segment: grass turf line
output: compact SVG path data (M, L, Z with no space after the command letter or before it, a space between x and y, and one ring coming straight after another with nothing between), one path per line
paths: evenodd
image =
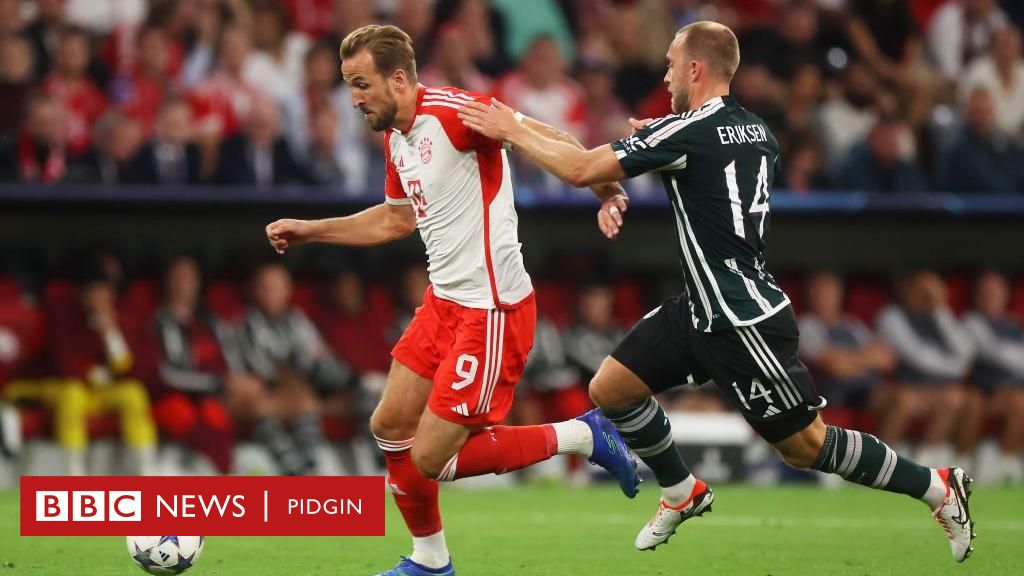
M962 566L953 563L943 532L933 523L925 506L904 497L854 487L834 491L808 487L717 486L713 513L685 524L669 544L653 552L637 552L631 545L636 532L654 510L655 492L647 487L635 501L627 500L611 487L579 489L543 486L527 486L509 489L472 491L446 490L441 495L449 544L459 576L538 576L731 575L775 576L832 575L877 576L995 575L1024 574L1024 489L980 488L972 499L972 510L979 525L975 556ZM409 541L397 511L389 504L388 535L382 538L314 538L210 537L203 556L188 574L196 576L363 576L388 568L409 551ZM129 576L143 574L128 557L123 538L91 537L19 537L17 493L0 491L0 576Z

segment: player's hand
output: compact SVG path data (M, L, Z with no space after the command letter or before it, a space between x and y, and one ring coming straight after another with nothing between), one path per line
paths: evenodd
M491 139L499 141L506 141L519 124L515 117L515 111L492 97L492 107L478 102L468 102L458 109L458 116L465 126Z
M267 238L271 245L277 253L284 254L285 250L291 246L303 244L311 241L313 231L311 222L305 220L285 219L281 219L267 225L265 230Z
M629 117L628 121L632 129L634 134L639 130L654 120L651 118L646 118L642 120L638 120L632 117Z
M598 225L602 233L609 239L615 239L619 234L624 224L623 215L628 209L628 198L625 193L620 193L603 201L597 215Z

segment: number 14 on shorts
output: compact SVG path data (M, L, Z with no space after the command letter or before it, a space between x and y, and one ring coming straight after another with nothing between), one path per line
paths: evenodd
M772 391L765 388L759 379L753 378L750 382L750 389L748 394L744 395L739 383L733 381L732 386L742 404L748 411L752 409L750 403L764 397L767 407L762 417L769 417L781 413L781 410L774 406L775 403L772 396Z

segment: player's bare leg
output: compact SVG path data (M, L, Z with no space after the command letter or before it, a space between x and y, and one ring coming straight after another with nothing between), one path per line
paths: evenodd
M590 383L590 396L617 428L628 446L653 470L661 488L661 500L654 516L638 534L634 545L641 550L652 550L669 539L683 521L710 511L714 496L710 488L690 473L676 447L668 419L663 410L654 398L651 389L634 373L614 358L607 357Z
M933 512L933 516L947 534L954 559L962 563L973 551L971 541L974 537L974 525L968 505L972 481L961 468L929 469L901 456L872 435L827 425L818 417L804 429L773 445L787 463L794 467L838 474L849 481L873 488L909 495L926 503Z
M385 456L388 474L387 484L413 538L413 551L410 557L416 563L429 568L439 569L449 564L449 557L440 516L437 481L421 475L412 462L412 448L420 417L425 409L432 381L417 374L399 362L394 361L381 399L371 417L371 430Z

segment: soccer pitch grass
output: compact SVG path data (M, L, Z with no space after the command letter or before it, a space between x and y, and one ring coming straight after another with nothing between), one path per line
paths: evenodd
M612 486L580 489L538 486L483 490L444 490L442 500L449 543L460 576L554 576L727 575L731 576L850 575L858 576L1015 575L1024 574L1024 489L978 489L971 501L979 532L974 556L961 566L952 561L945 537L923 505L904 497L854 487L841 489L722 486L717 489L713 513L686 523L668 545L644 554L633 549L633 537L655 507L656 489L647 483L636 500L627 500ZM214 537L209 539L203 556L188 574L195 576L365 576L390 567L410 546L398 513L389 502L388 535L381 538L328 538ZM19 537L16 492L1 492L0 497L0 576L132 576L142 573L127 556L123 537Z

